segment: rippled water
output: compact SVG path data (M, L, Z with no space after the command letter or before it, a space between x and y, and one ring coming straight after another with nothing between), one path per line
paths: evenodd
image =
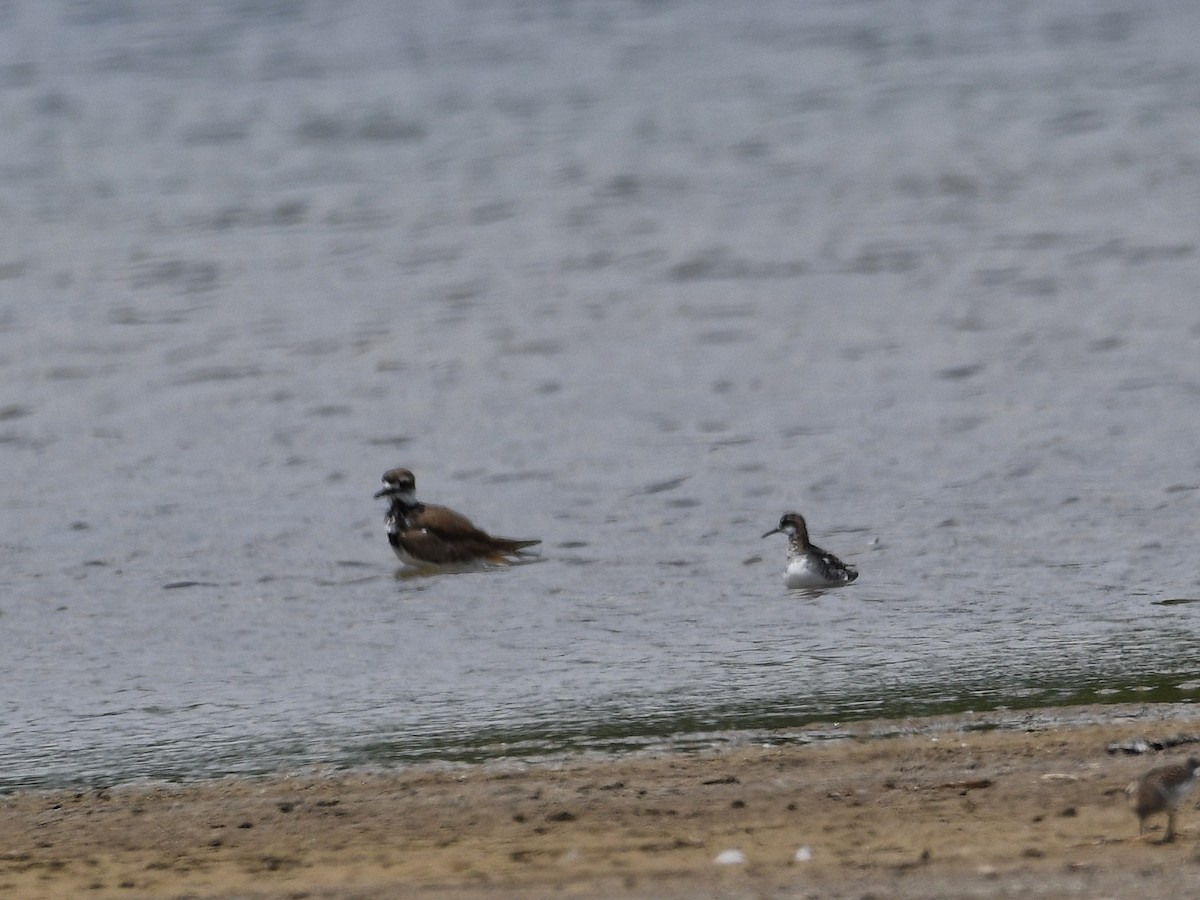
M1200 473L1200 312L1196 253L1200 171L1195 132L1200 12L1192 3L1106 4L721 3L193 4L146 2L0 5L0 201L8 239L0 247L0 504L7 527L0 541L0 787L625 746L676 736L868 716L1128 699L1192 701L1200 694L1195 534ZM501 572L398 581L373 494L386 467L415 469L420 496L464 510L490 531L545 540L543 562ZM790 507L806 512L815 540L862 570L854 586L812 599L782 589L783 539L758 539Z

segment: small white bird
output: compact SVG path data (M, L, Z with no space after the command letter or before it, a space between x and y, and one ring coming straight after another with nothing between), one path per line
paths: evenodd
M842 586L852 582L859 576L855 566L846 564L835 556L810 543L804 518L798 513L790 512L782 515L778 527L764 534L763 538L776 533L786 534L789 538L787 564L784 575L785 585L789 588L823 589Z

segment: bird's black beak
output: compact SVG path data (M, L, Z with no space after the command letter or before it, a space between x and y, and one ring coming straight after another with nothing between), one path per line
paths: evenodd
M374 493L374 498L376 499L392 495L393 489L390 487L384 487L375 494Z
M776 533L782 533L782 529L777 527L762 535L762 539Z

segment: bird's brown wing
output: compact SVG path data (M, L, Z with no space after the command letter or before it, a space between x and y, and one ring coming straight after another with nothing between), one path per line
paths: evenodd
M477 527L465 516L448 507L426 504L421 508L420 515L416 517L413 523L444 539L457 541L480 540L485 541L489 539L489 535Z
M516 540L494 537L477 527L466 517L447 507L425 505L411 527L403 530L396 536L399 544L412 556L439 564L459 564L484 559L494 562L503 562L505 555L517 554L521 549L541 542Z
M454 565L470 563L490 558L495 551L488 543L474 539L449 541L430 530L423 528L410 528L402 531L395 535L395 541L410 557L436 565Z

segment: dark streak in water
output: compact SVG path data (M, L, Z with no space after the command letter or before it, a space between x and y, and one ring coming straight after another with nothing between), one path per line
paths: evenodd
M679 477L649 484L641 489L638 493L645 495L651 495L676 489L688 480L688 476L683 476Z
M1199 673L1110 684L1099 681L1031 683L1017 692L993 691L960 685L943 685L868 697L797 698L764 704L732 705L705 710L683 710L657 717L613 718L542 727L481 729L455 738L371 742L345 750L352 765L391 765L423 761L480 762L503 758L543 756L563 752L625 752L663 745L676 749L703 734L703 746L742 740L748 735L772 731L771 741L780 741L779 731L810 728L820 723L848 723L875 720L898 721L918 717L989 713L1011 714L1019 728L1024 717L1015 713L1064 707L1193 702L1200 698L1199 690L1183 686L1194 682Z

